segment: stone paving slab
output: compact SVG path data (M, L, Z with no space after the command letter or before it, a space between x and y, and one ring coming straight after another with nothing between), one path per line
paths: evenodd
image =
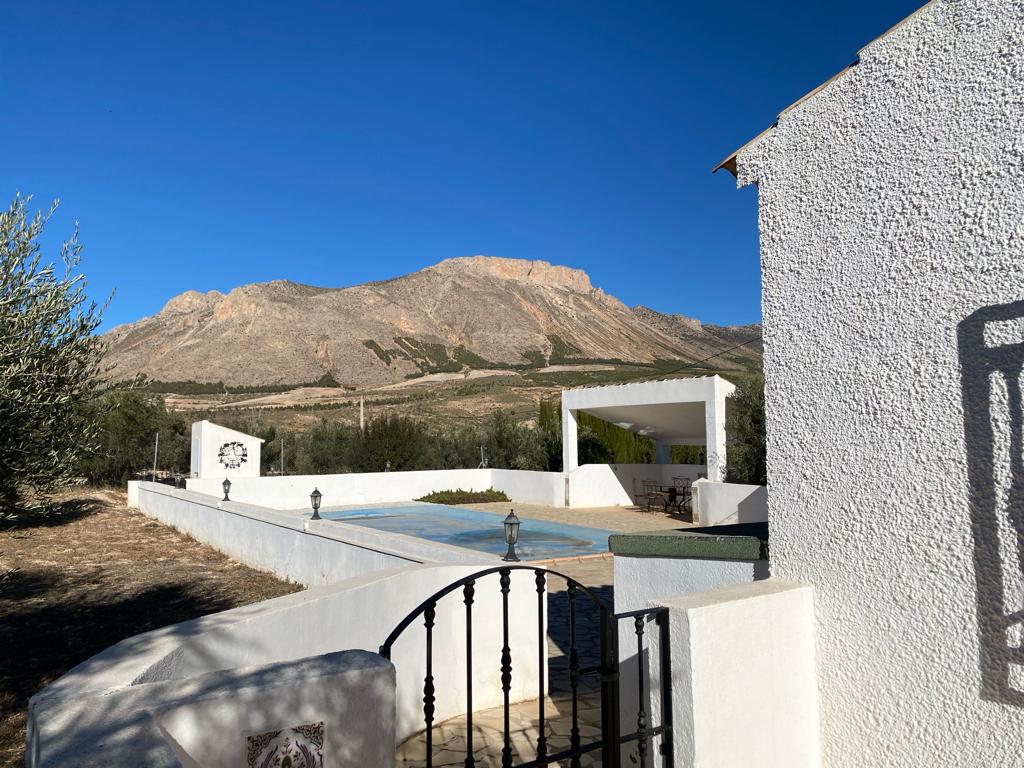
M473 714L473 754L478 768L500 768L502 750L504 745L503 726L504 710L500 707ZM510 740L514 765L536 759L539 731L538 702L534 700L510 705ZM433 729L432 763L436 768L463 767L467 756L466 718L460 717L441 724ZM555 697L545 699L545 730L548 754L555 754L570 748L571 706L569 699ZM599 739L601 710L598 693L578 698L577 714L582 747ZM425 768L425 735L421 733L402 744L396 754L396 768ZM581 754L580 764L586 768L601 765L600 751ZM550 766L570 766L570 760L551 762Z

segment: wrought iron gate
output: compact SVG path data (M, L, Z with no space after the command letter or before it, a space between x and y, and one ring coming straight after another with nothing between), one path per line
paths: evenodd
M425 673L423 691L423 716L426 746L425 767L433 768L433 731L437 686L433 673L433 638L438 601L461 589L465 612L466 694L466 768L476 767L473 742L473 606L481 599L476 590L478 580L497 573L502 610L502 648L497 669L503 697L504 721L501 768L538 768L569 760L570 768L579 768L582 755L600 750L602 768L619 768L622 747L635 741L640 768L646 768L656 761L651 753L652 740L660 736L659 753L664 767L672 766L669 623L667 609L657 608L614 614L594 592L572 578L552 570L526 565L507 565L482 570L452 583L430 596L399 623L380 647L380 654L390 660L394 642L419 618L425 630ZM513 571L533 571L537 597L538 625L538 735L535 758L514 764L509 713L513 665L509 636L509 600ZM568 748L550 755L545 725L545 705L547 662L547 638L545 615L548 580L552 576L566 581L569 639L568 668L571 721ZM624 735L620 731L618 621L630 621L636 637L638 700L635 731ZM600 650L598 664L581 666L577 637L577 597L581 592L599 612ZM589 676L595 676L600 683L600 739L582 744L578 708L580 683ZM654 621L658 632L661 722L652 728L646 706L651 691L648 682L648 665L644 664L647 624Z

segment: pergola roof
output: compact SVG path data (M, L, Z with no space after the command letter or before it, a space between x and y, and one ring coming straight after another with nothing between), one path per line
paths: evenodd
M683 378L567 390L562 392L563 406L571 410L583 411L603 420L656 440L683 440L703 443L706 438L706 404L718 397L727 397L735 390L735 386L718 376Z

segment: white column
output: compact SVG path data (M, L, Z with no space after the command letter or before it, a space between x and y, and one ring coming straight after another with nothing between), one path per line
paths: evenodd
M705 408L708 479L712 481L724 481L726 461L726 393L718 386L716 376L712 381L712 390L705 402Z
M562 438L563 472L567 474L578 467L578 444L577 411L568 409L563 400L562 409Z

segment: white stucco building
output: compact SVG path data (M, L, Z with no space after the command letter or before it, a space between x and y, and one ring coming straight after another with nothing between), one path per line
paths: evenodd
M260 477L262 439L205 420L192 424L191 443L191 478L217 478L221 479L250 478Z
M745 185L757 184L762 260L772 577L810 583L815 594L823 763L827 768L885 766L1019 766L1024 758L1024 475L1021 386L1024 340L1024 8L1022 0L936 0L859 52L859 62L779 115L777 123L722 163Z

